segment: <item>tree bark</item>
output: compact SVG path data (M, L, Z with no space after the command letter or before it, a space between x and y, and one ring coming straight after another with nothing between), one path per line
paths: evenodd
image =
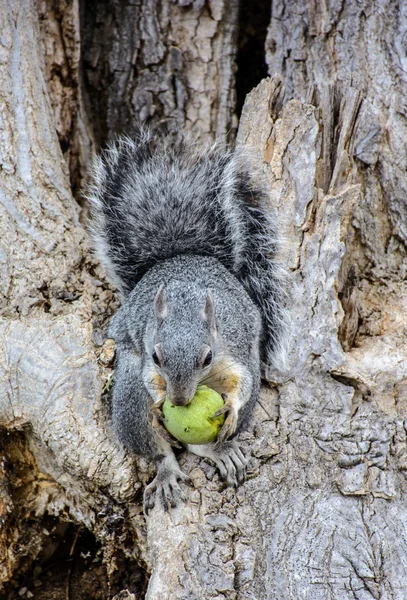
M67 169L58 140L47 86L37 12L32 2L2 4L0 21L4 24L1 69L2 115L6 115L1 128L2 168L0 176L2 284L0 293L2 302L0 381L2 480L0 553L2 582L7 581L20 566L27 565L38 555L47 538L39 525L42 515L50 514L81 523L91 530L112 518L112 502L109 498L110 488L118 483L116 503L135 495L140 484L133 477L134 468L130 458L126 457L98 424L101 420L100 394L103 386L103 369L98 368L98 357L92 339L92 317L98 318L113 302L113 293L97 280L98 268L89 256L89 248L69 186ZM125 510L118 505L113 513L118 516ZM96 516L103 509L105 517L101 519ZM17 432L25 432L25 438L13 433ZM105 481L102 472L110 473ZM136 515L133 524L141 521Z
M224 141L236 131L236 119L234 115L235 92L234 83L237 30L238 1L215 0L207 3L201 0L165 0L159 3L150 0L139 3L124 3L113 0L106 2L86 0L82 6L84 79L88 111L97 140L112 139L117 133L134 133L135 115L139 121L165 126L169 130L179 129L199 135L200 139L216 139Z
M236 490L223 487L212 465L186 454L180 465L193 479L186 504L166 514L158 506L145 521L141 505L142 488L153 473L148 462L125 455L109 432L107 394L102 392L111 372L112 347L103 343L103 326L117 304L90 252L68 181L69 174L58 139L71 168L71 184L78 185L91 146L131 126L132 115L222 138L233 123L233 80L237 15L235 3L167 3L115 4L110 18L104 3L82 5L83 82L80 78L78 6L74 3L41 5L25 0L0 6L0 21L5 24L0 65L2 114L8 116L0 125L2 169L0 173L2 294L0 385L0 581L5 583L33 561L48 542L41 523L46 514L83 525L102 543L108 568L113 572L118 551L151 574L146 599L197 599L403 599L407 591L406 420L407 397L406 290L406 130L402 7L384 1L325 5L273 2L266 55L273 78L264 81L246 98L236 142L247 149L279 215L285 241L279 258L291 271L291 354L287 372L269 371L250 429L239 438L250 459L247 482Z

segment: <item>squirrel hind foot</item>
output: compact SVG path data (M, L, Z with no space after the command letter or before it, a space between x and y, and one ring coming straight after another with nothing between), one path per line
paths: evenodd
M179 481L190 484L191 481L189 477L181 471L175 458L173 455L167 455L158 463L157 474L153 481L145 488L144 495L144 511L147 516L155 506L161 505L167 513L170 508L174 508L182 502L186 502L186 496L184 491L179 484Z
M245 482L247 461L236 441L232 440L217 444L216 442L205 445L189 445L187 450L201 457L206 458L214 462L219 472L221 478L225 481L228 486L237 487Z

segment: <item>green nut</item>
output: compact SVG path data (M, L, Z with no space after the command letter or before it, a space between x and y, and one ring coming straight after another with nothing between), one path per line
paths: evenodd
M167 397L163 406L163 412L165 420L165 426L171 435L183 443L188 444L206 444L215 440L225 420L225 415L223 414L217 417L212 416L223 407L224 402L220 394L205 385L198 386L194 396L189 404L184 406L177 406L172 404Z

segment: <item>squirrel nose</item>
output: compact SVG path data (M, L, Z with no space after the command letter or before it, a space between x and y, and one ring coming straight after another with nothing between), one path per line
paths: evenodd
M176 396L174 397L170 397L170 399L171 403L177 406L184 406L188 404L189 404L190 400L188 397Z
M184 406L190 403L195 392L195 389L191 394L189 390L174 388L170 385L168 385L167 388L168 395L171 403L177 406Z

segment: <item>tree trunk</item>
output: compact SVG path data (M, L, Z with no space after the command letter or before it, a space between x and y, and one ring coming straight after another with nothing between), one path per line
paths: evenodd
M120 2L113 0L102 2L95 0L84 0L82 7L83 62L88 114L98 141L110 139L117 133L134 133L135 114L139 120L165 126L169 130L177 128L199 134L200 139L225 139L231 136L236 128L236 120L233 113L235 97L234 83L238 6L236 1L216 0L204 7L204 0L165 0L160 3L149 0L140 3Z
M125 455L109 432L107 392L113 349L103 342L104 328L117 303L90 251L71 192L81 183L91 148L122 131L132 131L133 116L223 139L234 125L234 77L238 20L236 3L212 2L105 2L64 3L23 1L0 6L3 35L1 77L1 169L0 173L2 294L0 385L0 578L10 599L20 588L18 575L56 553L48 528L50 516L61 540L66 534L66 522L90 531L102 548L107 572L105 597L123 588L148 600L177 599L404 599L407 591L406 414L407 403L406 292L406 141L404 24L401 5L384 1L321 5L315 3L273 2L266 52L272 78L261 82L246 99L236 141L249 149L280 217L284 243L280 257L292 274L289 308L292 323L290 365L287 372L269 371L250 429L239 437L250 459L247 482L236 490L223 487L212 465L186 454L180 462L193 481L186 504L167 514L157 507L145 521L141 507L142 489L154 472L145 460ZM70 549L74 555L79 529ZM123 573L135 575L131 585Z

